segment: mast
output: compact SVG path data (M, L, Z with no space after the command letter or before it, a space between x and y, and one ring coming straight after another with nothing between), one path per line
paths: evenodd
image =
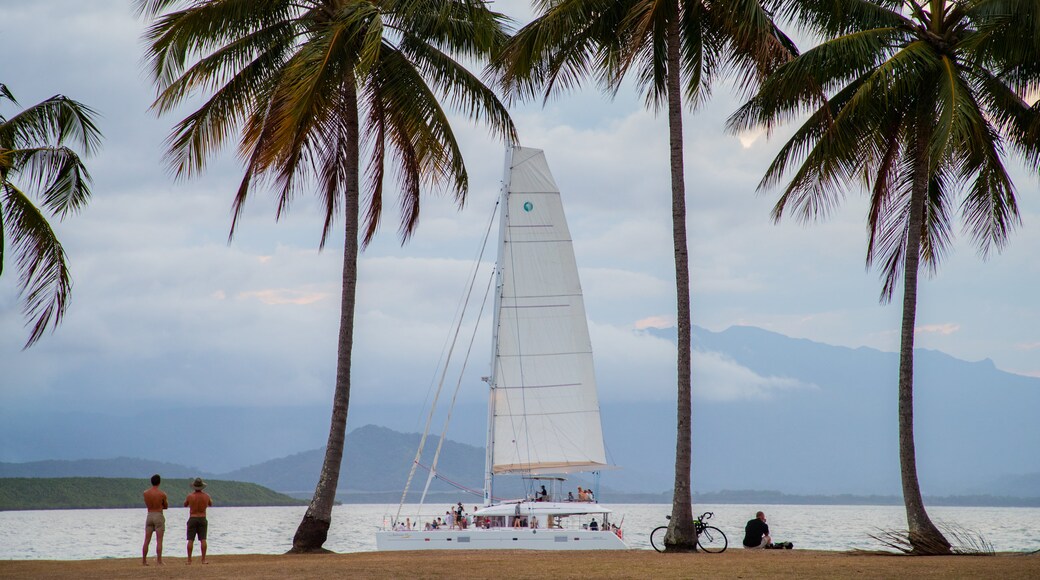
M513 147L507 147L504 164L504 174L500 200L501 213L499 219L500 230L498 252L496 262L496 291L494 305L492 345L491 375L488 379L489 393L484 486L484 506L492 505L493 489L494 441L495 389L497 376L498 350L498 341L503 279L503 262L505 242L509 211L508 198L510 183Z

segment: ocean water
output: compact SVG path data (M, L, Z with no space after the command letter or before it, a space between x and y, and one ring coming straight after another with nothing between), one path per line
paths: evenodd
M141 557L145 509L20 511L0 512L0 560L24 560L33 559L66 560ZM879 531L906 528L902 506L697 505L694 510L715 512L711 523L727 533L731 548L739 548L744 524L759 510L765 511L774 541L791 541L796 548L821 550L882 549L881 544L869 537ZM208 547L209 555L234 554L278 554L286 552L306 507L211 508ZM928 509L932 520L980 535L998 551L1022 552L1040 550L1040 508L932 507ZM397 505L352 504L335 506L330 534L325 547L337 552L375 551L374 533L397 511ZM611 522L622 522L625 540L632 549L651 549L648 536L654 528L665 523L671 506L662 504L614 504ZM164 542L164 556L185 556L185 523L189 514L185 508L173 508L166 512L167 529ZM425 514L442 514L448 506L428 505L423 509ZM402 516L416 514L416 506L405 506ZM149 555L154 556L154 538Z

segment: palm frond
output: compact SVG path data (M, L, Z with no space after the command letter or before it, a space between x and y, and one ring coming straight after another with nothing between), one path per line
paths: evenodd
M907 4L902 0L766 0L766 8L782 21L792 21L807 31L825 39L837 37L865 30L898 27L911 27L912 23L899 11Z
M8 151L16 169L8 174L9 178L20 177L19 184L26 192L37 193L42 199L43 207L63 220L68 213L76 211L86 204L91 194L90 187L92 181L86 166L76 152L67 147L39 147L37 148Z
M21 296L24 302L23 312L30 321L30 335L24 347L28 348L38 341L47 329L52 329L59 325L67 309L72 283L64 249L43 214L32 202L27 195L11 183L2 184L2 198L0 207L4 216L4 235L9 236L20 274Z
M97 115L90 107L61 95L57 95L35 105L29 107L9 118L0 125L0 146L11 149L30 148L45 145L59 146L69 144L83 150L84 154L89 156L94 153L101 143L101 134L94 120Z
M445 97L452 108L463 113L472 120L484 123L498 137L508 142L517 142L517 134L506 106L499 99L496 93L465 67L447 54L415 35L407 35L402 38L399 48L435 92Z
M7 100L16 105L18 104L13 94L5 84L0 83L0 98Z

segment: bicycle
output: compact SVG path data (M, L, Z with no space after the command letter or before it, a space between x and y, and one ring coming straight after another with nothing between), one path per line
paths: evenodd
M697 533L697 547L708 553L723 553L728 546L728 540L726 536L719 528L708 525L704 522L714 516L712 512L705 512L698 518L694 520L695 529ZM650 541L653 548L659 552L665 552L665 537L669 526L661 526L651 531ZM670 515L665 517L670 520Z

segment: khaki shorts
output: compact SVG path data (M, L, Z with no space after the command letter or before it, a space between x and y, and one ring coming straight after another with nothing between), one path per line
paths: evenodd
M145 531L148 532L161 532L165 530L165 518L163 512L148 512L146 520Z
M208 522L206 517L189 517L187 524L187 541L193 541L197 535L199 540L207 540Z

